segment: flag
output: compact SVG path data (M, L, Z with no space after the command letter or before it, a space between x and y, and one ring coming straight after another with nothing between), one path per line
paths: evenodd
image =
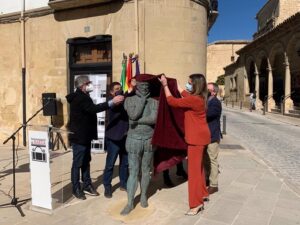
M126 81L127 89L123 91L127 91L130 86L131 86L130 82L132 78L132 54L129 54L129 59L127 63L126 77Z
M140 70L138 58L138 55L136 55L134 59L134 60L136 67L135 76L140 75Z
M124 92L128 90L128 86L126 82L126 63L127 59L125 55L123 55L122 65L122 69L120 82L122 87L122 89Z

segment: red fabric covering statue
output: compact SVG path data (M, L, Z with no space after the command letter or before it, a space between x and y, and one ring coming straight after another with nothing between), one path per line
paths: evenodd
M152 144L157 146L157 149L154 155L154 172L158 173L170 168L182 161L186 156L187 145L184 139L184 113L183 109L170 107L167 103L166 97L159 81L157 78L161 76L159 74L158 76L147 74L141 74L136 77L136 82L150 82L150 89L151 97L159 99L158 115L152 140ZM177 89L177 83L176 79L168 78L168 84L171 92L173 96L181 98L181 96Z

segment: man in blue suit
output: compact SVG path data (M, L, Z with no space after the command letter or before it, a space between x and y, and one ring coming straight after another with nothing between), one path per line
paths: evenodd
M222 136L220 126L220 121L222 110L221 102L217 97L219 90L219 86L215 83L208 83L207 87L209 93L207 111L207 120L208 124L211 134L211 143L207 147L207 153L208 157L206 157L205 162L206 177L209 179L209 184L208 191L210 195L218 191L218 182L219 166L218 162L219 146L220 140Z
M108 111L108 123L106 129L105 135L106 139L107 152L106 163L103 175L104 195L107 199L112 197L112 187L111 182L112 182L114 166L116 161L119 155L119 167L120 189L122 191L126 191L126 188L128 176L128 155L125 148L125 143L129 124L128 121L128 116L122 104L112 107ZM110 86L110 95L108 100L112 99L116 96L122 95L121 86L120 82L112 82Z

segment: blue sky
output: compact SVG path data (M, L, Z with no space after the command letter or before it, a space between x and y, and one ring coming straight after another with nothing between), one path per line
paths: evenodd
M209 32L208 41L210 43L214 41L221 40L252 40L252 35L256 32L257 24L255 17L257 13L263 6L268 0L219 0L219 15L214 25Z

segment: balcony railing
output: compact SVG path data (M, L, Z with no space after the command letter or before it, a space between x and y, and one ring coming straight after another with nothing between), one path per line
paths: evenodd
M117 0L49 0L48 5L53 9L57 10L61 10L65 9L74 8L91 5L103 3L106 3L115 1Z

